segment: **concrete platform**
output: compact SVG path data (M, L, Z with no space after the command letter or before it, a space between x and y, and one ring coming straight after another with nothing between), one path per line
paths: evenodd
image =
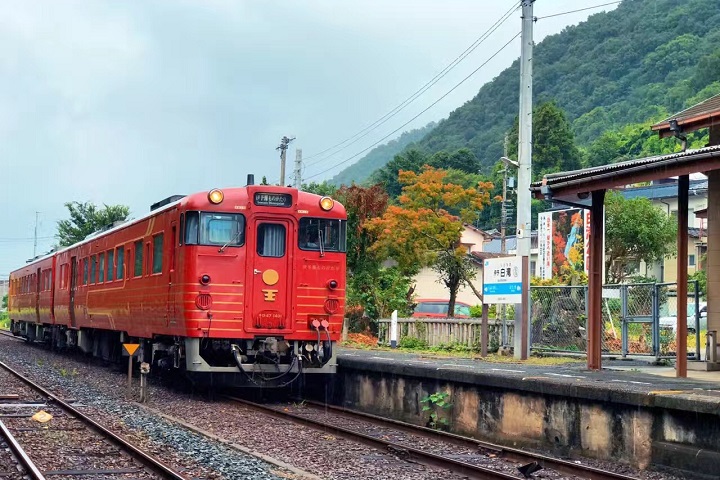
M389 351L341 349L338 358L341 387L338 402L373 413L387 415L406 421L423 424L422 399L438 391L449 392L453 410L444 412L455 432L489 440L552 450L564 455L579 455L622 461L644 469L652 464L688 470L719 479L720 441L720 373L692 371L689 379L676 379L673 367L651 366L648 359L604 360L605 369L598 372L587 371L584 363L545 366L510 363L494 363L477 360Z

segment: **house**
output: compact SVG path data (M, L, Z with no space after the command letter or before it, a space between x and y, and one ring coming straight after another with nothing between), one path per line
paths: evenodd
M477 291L482 291L483 283L483 260L503 256L498 252L485 252L485 247L496 239L492 235L471 225L465 225L461 237L461 242L466 248L475 268L475 277L473 284ZM431 267L425 267L412 279L415 289L414 294L416 298L428 298L445 299L450 297L447 287L438 281L438 275ZM457 300L471 305L477 305L481 303L471 288L464 286L458 291Z
M708 190L708 179L703 175L698 175L696 179L690 181L688 204L688 250L686 254L688 261L688 274L691 275L700 269L699 264L707 249L707 224L706 217L695 213L707 210ZM631 187L619 190L626 199L641 198L647 198L658 208L673 218L678 218L678 185L677 178L659 180L647 186ZM660 282L673 283L677 281L677 259L672 257L653 265L647 265L642 261L639 265L639 273L645 276L654 277Z

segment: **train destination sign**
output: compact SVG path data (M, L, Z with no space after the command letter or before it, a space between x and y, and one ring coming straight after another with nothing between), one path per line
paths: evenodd
M254 203L259 206L289 207L292 205L292 197L290 194L268 193L259 192L254 194Z
M483 264L483 300L484 304L515 304L522 303L522 276L521 259L517 257L504 257L485 260Z

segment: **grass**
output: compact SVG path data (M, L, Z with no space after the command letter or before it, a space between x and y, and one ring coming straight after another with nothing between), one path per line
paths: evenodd
M504 356L495 354L491 354L486 357L481 357L478 352L465 345L453 344L435 346L435 347L420 346L413 348L404 348L402 347L395 349L385 346L373 346L363 342L349 341L340 344L346 348L350 348L362 350L383 351L392 351L417 354L425 358L453 358L470 359L494 363L537 365L560 365L572 363L583 363L583 359L567 357L560 357L537 355L533 355L528 359L524 361L518 360L511 356Z

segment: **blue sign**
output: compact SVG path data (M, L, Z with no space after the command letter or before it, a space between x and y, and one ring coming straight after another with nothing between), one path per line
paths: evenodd
M521 259L517 257L505 257L485 260L483 265L484 269L483 274L483 300L485 304L515 304L522 303L522 276Z

